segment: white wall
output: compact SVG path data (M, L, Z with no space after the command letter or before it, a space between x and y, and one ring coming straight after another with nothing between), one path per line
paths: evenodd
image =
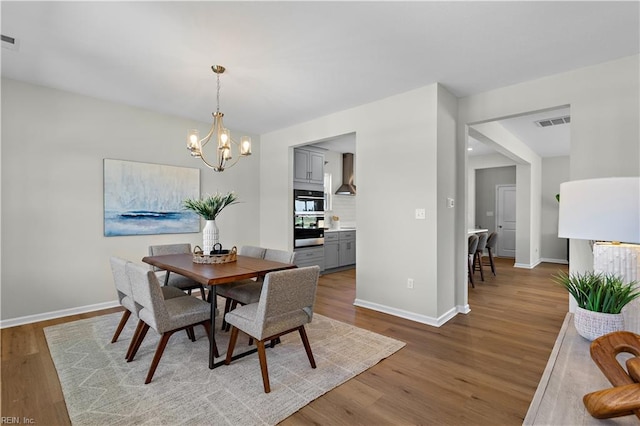
M292 173L292 147L298 145L356 131L356 162L358 193L356 197L357 233L357 303L429 323L438 321L439 314L454 309L453 268L439 270L441 259L453 253L450 224L445 223L442 233L449 233L449 239L438 248L439 207L443 194L453 193L455 164L450 157L455 152L451 111L455 100L436 84L412 91L267 134L262 135L263 150L261 160L261 243L270 246L291 246L291 211L286 207L290 205ZM441 117L443 145L450 144L450 152L441 154L448 162L450 177L438 169L438 151L440 147L437 128L439 112ZM441 284L452 286L442 300L438 294L440 273L449 278ZM426 220L415 220L415 208L424 208L428 214ZM407 278L414 278L414 290L407 289ZM437 183L439 173L443 176L442 187ZM448 213L453 223L453 210ZM443 111L438 112L440 100Z
M258 220L260 189L258 170L260 151L259 137L252 135L254 154L223 173L214 173L189 155L185 143L187 129L196 127L205 133L211 123L200 123L2 78L2 247L1 298L2 320L114 301L116 296L109 266L109 257L115 255L138 261L147 254L147 245L180 242L201 245L201 233L143 236L103 237L103 159L108 158L201 168L201 194L236 190L243 203L229 207L220 216L218 222L223 245L259 244ZM233 137L242 135L232 130Z
M523 83L464 98L459 101L458 144L460 150L466 149L466 125L529 112L570 105L572 118L571 129L570 180L608 176L636 176L640 174L640 141L639 56L635 55L617 60ZM591 270L593 260L585 242L572 241L570 267L572 271ZM463 167L458 178L458 190L466 195L466 167ZM464 259L467 242L461 233L458 237L459 246L458 257ZM466 286L466 277L461 274L458 281L460 287ZM458 269L464 270L463 260Z
M476 156L469 156L467 164L468 171L467 172L468 179L467 186L468 190L467 199L467 226L469 229L473 228L477 225L476 214L476 190L475 175L477 170L489 168L510 166L516 163L512 160L499 153L491 154Z
M560 184L569 180L570 161L568 156L562 156L558 157L553 157L543 158L542 163L542 188L541 255L543 261L560 263L564 263L568 262L567 254L567 239L563 238L558 238L558 222L559 204L555 197L559 192Z

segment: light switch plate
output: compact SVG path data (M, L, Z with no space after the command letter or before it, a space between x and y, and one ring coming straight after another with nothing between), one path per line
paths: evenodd
M453 198L447 198L447 207L449 208L453 208L455 204L455 202Z
M426 219L426 211L427 210L418 208L419 209L415 209L415 218L419 220L423 220Z

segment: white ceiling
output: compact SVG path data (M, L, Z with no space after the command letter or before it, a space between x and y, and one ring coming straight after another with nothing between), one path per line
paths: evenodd
M639 53L640 2L533 2L418 2L19 2L1 1L2 34L17 38L17 50L2 49L2 76L207 122L215 108L215 77L209 67L216 63L228 67L222 78L221 105L227 127L257 134L264 133L440 81L453 94L460 97Z

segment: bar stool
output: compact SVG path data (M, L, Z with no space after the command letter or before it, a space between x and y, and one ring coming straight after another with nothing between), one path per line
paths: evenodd
M478 244L474 255L473 264L473 272L475 272L476 264L478 265L478 269L480 270L481 280L484 281L484 276L482 264L482 259L488 238L488 233L485 232L478 234Z
M474 289L475 287L473 276L473 262L475 254L477 249L479 237L475 234L473 234L468 237L468 273L469 281Z

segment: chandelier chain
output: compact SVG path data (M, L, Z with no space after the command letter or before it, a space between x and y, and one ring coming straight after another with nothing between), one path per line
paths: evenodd
M220 75L221 74L217 73L217 91L216 96L217 104L216 113L219 113L220 99Z

